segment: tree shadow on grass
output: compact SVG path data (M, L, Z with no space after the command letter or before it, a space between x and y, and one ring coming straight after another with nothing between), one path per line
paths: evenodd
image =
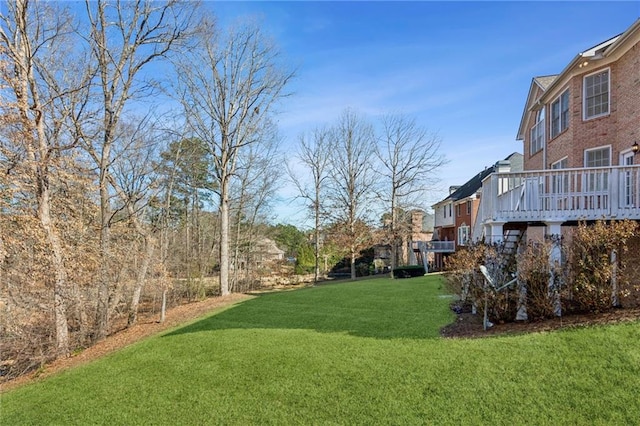
M427 339L440 337L440 329L453 319L446 300L433 296L424 300L389 301L384 294L380 294L351 299L346 295L332 297L330 292L321 294L313 289L305 289L292 292L274 294L270 293L242 302L228 309L166 334L168 336L217 330L240 329L290 329L311 330L328 333L345 333L353 336L386 339Z

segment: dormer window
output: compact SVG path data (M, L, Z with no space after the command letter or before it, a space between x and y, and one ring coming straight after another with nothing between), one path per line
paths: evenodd
M568 128L569 114L569 90L567 89L553 102L551 104L551 128L550 130L551 138L554 138Z
M545 141L545 111L544 107L536 112L536 124L532 127L531 131L530 144L530 155L533 155L543 149Z
M584 77L584 85L583 103L584 119L586 120L609 114L610 92L610 77L609 68Z

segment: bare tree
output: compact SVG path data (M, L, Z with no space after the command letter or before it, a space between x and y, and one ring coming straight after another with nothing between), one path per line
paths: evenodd
M110 185L118 196L120 204L127 214L127 219L142 241L141 262L137 269L134 287L128 306L128 314L127 327L136 324L139 303L153 257L156 245L154 223L146 218L150 203L158 196L159 177L154 167L159 163L153 158L158 149L160 135L155 134L152 123L143 118L126 123L122 119L119 127L125 128L118 132L126 136L128 140L114 146L115 150L121 151L114 154L118 161L114 162L107 176ZM131 256L136 252L131 250Z
M390 217L388 228L392 251L391 262L392 271L397 266L399 246L403 238L403 230L410 232L411 219L407 217L401 217L402 213L406 213L413 207L420 205L420 200L424 198L433 184L438 181L435 172L446 163L444 156L440 152L440 138L436 135L430 134L416 123L415 119L404 115L390 114L382 117L382 131L375 152L380 164L378 171L381 177L384 190L381 194L381 199L387 204ZM402 227L405 222L408 226Z
M204 25L199 49L177 64L180 83L179 91L189 129L194 136L206 142L213 158L213 172L217 186L220 221L220 287L222 296L230 293L229 276L230 250L229 194L231 181L237 169L239 155L245 148L260 141L258 131L272 112L276 102L285 95L284 88L294 74L279 65L279 52L255 25L244 25L224 31L213 32L213 25Z
M275 124L267 123L261 129L260 143L252 144L240 153L238 160L238 167L230 189L230 209L234 214L235 237L233 243L234 248L233 259L234 270L231 290L239 290L240 258L243 250L248 261L245 264L245 278L250 279L253 265L251 261L252 248L256 239L256 227L258 220L267 214L280 180L281 157L278 151L280 141Z
M299 141L299 149L295 158L296 164L302 167L303 171L311 175L311 181L307 182L299 177L294 169L288 166L288 173L297 189L299 197L309 202L314 222L314 254L315 258L314 277L314 283L317 283L319 276L320 254L320 232L321 222L325 212L325 206L323 200L330 162L331 144L329 128L323 127L314 130L310 136L301 135Z
M369 236L360 232L360 224L369 220L369 211L376 183L375 179L376 175L372 166L372 148L376 142L372 125L352 110L345 110L331 132L332 146L330 162L328 196L334 221L344 224L344 232L349 249L352 279L356 277L355 261L359 251L366 247L369 242Z
M92 66L95 70L97 91L96 96L101 102L95 116L99 122L89 124L90 128L84 128L83 134L87 151L96 164L99 174L100 206L100 242L101 270L99 276L96 318L96 340L107 336L109 326L109 298L110 286L109 271L111 222L113 217L109 170L113 162L113 147L118 138L118 126L125 108L131 101L152 93L159 81L142 76L142 71L151 63L167 57L180 43L188 38L194 7L175 0L161 3L146 1L108 3L104 0L92 1L86 0L86 10L91 32L87 39L93 58Z
M34 192L36 203L36 215L43 230L51 253L50 259L54 274L53 308L55 319L56 341L56 351L58 356L67 356L69 352L69 335L67 319L67 271L61 237L52 214L52 197L51 184L54 153L57 148L47 136L45 121L47 110L55 100L47 96L50 92L43 88L38 57L52 51L64 33L70 30L70 20L65 13L54 13L45 6L35 4L31 6L27 0L6 3L9 13L5 16L0 14L0 42L4 58L9 62L13 75L3 73L1 77L7 87L2 94L11 98L12 103L11 107L17 114L17 127L15 135L24 155L22 160L27 167L30 182Z

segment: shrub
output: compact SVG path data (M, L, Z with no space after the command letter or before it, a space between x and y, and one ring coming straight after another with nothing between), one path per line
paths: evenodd
M504 245L475 244L458 251L446 259L446 280L449 291L460 296L460 304L471 303L482 311L486 297L488 304L488 317L492 322L514 321L519 304L525 302L529 321L555 317L558 306L567 313L596 313L611 309L613 305L640 306L640 269L638 255L640 251L640 227L637 222L625 220L608 223L599 221L592 225L581 224L570 233L568 245L564 240L557 241L531 242L521 248L518 254L505 249ZM485 265L495 284L499 286L510 281L517 271L519 288L507 288L499 292L485 284L485 279L479 271L479 265ZM560 244L564 265L551 265L549 261L551 251L555 244ZM617 262L612 263L611 254L614 250L617 254ZM618 287L613 287L613 280Z
M413 277L424 276L426 272L424 266L418 265L410 265L406 266L398 267L393 270L393 278L408 278Z
M625 276L626 256L628 252L628 243L633 237L638 235L638 224L633 221L625 220L608 224L603 221L598 221L590 227L583 223L573 230L569 253L570 284L566 295L567 305L570 311L595 313L610 309L614 305L620 304L612 288L612 280L615 269L619 292L623 296L631 290L629 280L629 275ZM617 264L613 264L611 260L611 254L615 250L617 254Z
M465 247L447 258L446 271L447 285L450 291L460 296L463 302L470 302L480 309L484 309L485 297L487 301L487 308L488 316L491 321L511 321L515 316L517 308L517 293L508 287L497 293L494 288L486 285L484 276L479 272L479 265L486 265L489 274L495 281L495 285L501 285L511 280L515 269L515 254L506 250L504 244L497 244L491 245L480 243Z
M518 257L518 277L520 282L524 287L525 300L528 318L530 320L537 320L547 318L551 318L555 316L555 307L560 289L549 289L549 283L553 273L556 277L562 276L562 270L557 266L553 268L548 260L550 256L553 245L549 240L542 242L529 242L523 249Z

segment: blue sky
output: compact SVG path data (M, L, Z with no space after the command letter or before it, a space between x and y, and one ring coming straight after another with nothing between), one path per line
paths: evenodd
M279 125L287 147L293 146L298 135L319 125L333 122L345 108L350 107L374 119L383 113L398 112L414 116L421 125L440 136L442 152L450 162L440 172L441 183L424 202L426 207L445 197L448 186L463 183L484 168L516 151L522 153L522 144L515 139L532 77L559 73L580 52L626 30L640 15L640 1L624 2L302 2L211 2L206 5L213 9L222 25L242 16L257 16L282 50L290 64L299 70L291 88L295 94L280 107ZM284 187L282 195L284 201L277 209L278 221L299 224L304 218L304 213L287 199L292 193Z

